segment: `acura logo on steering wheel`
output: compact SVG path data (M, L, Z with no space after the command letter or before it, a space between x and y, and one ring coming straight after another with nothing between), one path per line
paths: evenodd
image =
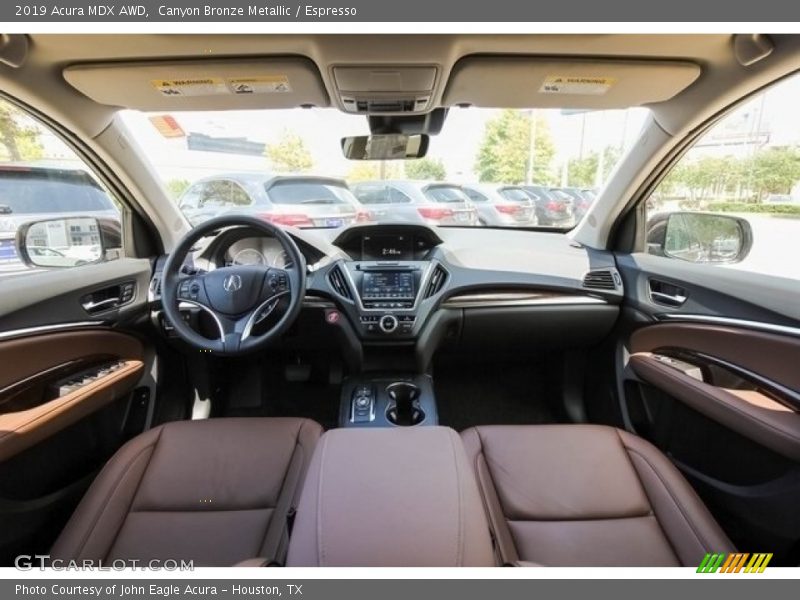
M240 276L236 274L229 274L223 281L223 287L225 291L231 293L239 290L242 286L242 281Z

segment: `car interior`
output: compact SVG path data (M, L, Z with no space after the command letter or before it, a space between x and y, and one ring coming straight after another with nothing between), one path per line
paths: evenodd
M60 218L74 235L95 235L96 257L0 275L0 565L23 553L68 561L191 560L198 566L309 567L698 566L708 552L771 552L773 566L800 565L800 280L734 268L670 255L672 217L648 230L647 205L653 191L700 136L741 103L800 71L800 35L438 35L11 35L0 36L0 95L72 149L119 206L119 222L102 215L45 215L20 225L13 242L23 263L36 266L35 235ZM299 228L252 212L229 211L191 224L158 175L124 112L262 111L326 109L350 115L376 136L435 136L455 111L487 108L577 111L622 110L647 108L641 129L576 223L568 226L463 226L384 220ZM741 256L759 243L741 219L686 212L708 227L729 227L713 246L723 262L736 262L729 240L739 235ZM244 252L269 260L234 260Z

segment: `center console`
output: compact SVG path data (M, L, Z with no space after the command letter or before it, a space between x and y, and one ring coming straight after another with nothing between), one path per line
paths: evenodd
M423 296L421 292L430 277L432 263L427 261L379 262L354 261L345 263L343 267L355 293L356 308L361 337L368 340L412 339L417 331L418 309Z
M362 354L360 373L344 381L340 405L339 426L346 428L405 428L439 424L431 379L428 375L408 374L417 368L416 343L436 302L436 294L442 291L449 274L437 258L435 248L442 242L431 228L407 224L388 224L377 227L356 227L345 230L334 242L347 256L328 267L326 275L330 290L338 297L340 310L347 318L347 329L353 328Z
M378 374L374 376L360 376L346 379L342 387L342 397L340 405L339 426L344 427L374 428L379 427L409 427L421 425L438 425L438 418L431 377L426 375L391 376Z
M378 228L357 228L346 231L335 242L351 258L340 262L330 271L329 280L334 292L348 301L346 309L360 336L366 343L401 342L413 340L418 334L429 308L427 300L440 290L447 276L446 271L433 256L434 249L441 241L430 228L410 225L389 225Z
M440 427L366 430L334 429L324 434L312 457L296 512L286 563L288 567L334 566L453 567L463 566L488 567L496 565L488 524L473 469L458 435L452 429Z

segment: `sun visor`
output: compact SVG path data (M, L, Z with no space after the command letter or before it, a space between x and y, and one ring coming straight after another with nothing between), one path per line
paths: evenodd
M303 58L260 58L256 59L219 59L171 62L115 63L75 65L64 69L64 77L73 87L98 103L147 111L276 109L304 106L329 106L329 100L318 69L311 60Z
M468 105L499 108L619 109L664 101L676 95L697 79L702 69L694 63L675 61L625 60L581 60L546 57L525 57L473 56L460 59L453 68L443 99L443 106Z

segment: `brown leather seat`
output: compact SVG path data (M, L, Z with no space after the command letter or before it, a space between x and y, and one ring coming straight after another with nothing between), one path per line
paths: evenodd
M463 431L462 436L469 459L475 469L501 560L505 563L533 563L548 566L697 566L706 552L729 552L735 549L696 494L672 463L650 443L626 432L609 427L590 425L545 425L539 426L483 426Z
M108 463L94 482L51 551L51 559L76 560L158 559L193 560L196 566L228 566L256 557L281 560L287 547L286 512L294 505L315 446L322 432L321 427L313 421L291 418L227 418L171 423L148 431L127 443Z

